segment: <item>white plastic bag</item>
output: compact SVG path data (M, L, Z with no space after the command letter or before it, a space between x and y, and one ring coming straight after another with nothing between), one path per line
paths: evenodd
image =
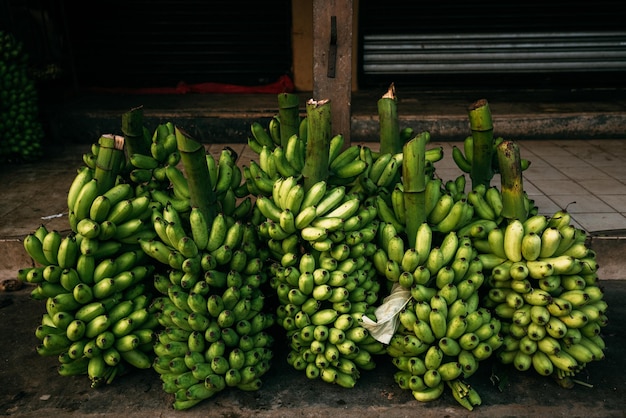
M365 316L362 317L362 324L377 341L388 344L397 329L398 323L398 315L411 298L410 290L403 287L394 282L390 295L383 299L383 303L374 311L378 322L376 322Z

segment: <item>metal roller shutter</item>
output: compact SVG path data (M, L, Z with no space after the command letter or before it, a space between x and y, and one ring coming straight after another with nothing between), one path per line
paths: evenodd
M474 2L446 1L425 3L390 0L383 2L361 2L360 15L362 80L373 80L382 75L508 74L603 72L626 72L626 31L624 12L616 0L599 0L595 2L551 0L547 1L507 2L480 1Z
M206 1L194 0L99 0L88 2L79 2L66 5L65 11L78 82L81 86L131 87L173 86L182 81L189 84L207 82L253 85L268 83L289 72L291 65L291 4L289 0L270 0L262 2L246 0L233 1L221 0Z

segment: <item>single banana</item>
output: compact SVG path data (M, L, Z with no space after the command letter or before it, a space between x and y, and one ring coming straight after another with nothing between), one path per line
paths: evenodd
M24 248L30 257L37 263L43 266L46 266L50 264L47 258L44 253L42 241L33 233L29 233L23 240L23 244Z
M305 163L305 145L301 139L297 134L293 134L288 140L285 150L285 154L287 159L292 166L300 173L304 167Z
M262 146L266 146L272 149L275 145L274 141L270 135L261 123L255 121L251 125L251 132L256 142Z
M518 262L522 260L522 254L521 250L524 231L523 225L521 221L517 219L511 219L505 228L504 233L504 251L508 259L514 262Z
M446 215L441 221L436 223L436 228L439 232L446 233L458 229L462 224L465 219L464 214L465 214L465 210L468 205L467 200L463 198L454 202L454 203Z
M69 269L75 267L80 253L79 250L79 246L76 240L76 236L73 234L68 234L62 238L61 242L58 249L57 260L58 265L63 269Z
M488 245L489 243L490 252L498 257L503 258L508 258L506 253L504 249L505 243L505 230L498 228L494 228L488 233L487 237Z
M209 241L209 224L204 212L200 208L196 207L192 207L190 212L189 217L191 236L199 249L206 249Z
M81 167L77 172L77 174L72 181L68 190L67 199L67 204L69 209L73 209L75 205L78 195L83 186L89 181L93 178L94 171L88 167Z
M334 209L342 203L344 198L346 194L346 188L343 186L337 186L326 192L322 199L318 202L316 206L317 210L317 215L322 216Z
M78 193L74 205L71 209L74 214L76 221L80 221L80 220L89 216L91 206L93 202L99 194L98 187L98 181L96 178L92 178L92 179L85 183Z
M469 202L473 205L476 213L480 219L495 220L497 219L494 211L482 195L475 190L473 190L468 193L467 198Z
M394 154L384 168L376 183L378 187L390 187L401 167L401 163L399 161L399 156Z
M278 146L274 148L272 155L274 156L274 160L276 164L276 168L279 174L284 177L296 176L299 172L289 161L282 146Z
M274 116L269 120L268 125L268 130L269 134L272 139L273 143L277 145L280 145L281 141L280 126L280 121L278 117Z
M455 163L459 169L466 173L470 173L472 165L465 156L458 146L454 145L453 146L452 156Z
M500 217L502 212L503 206L502 197L500 191L494 186L490 186L492 187L488 187L485 193L485 198L491 207L496 216L496 217Z
M338 134L331 138L329 145L329 156L328 161L329 167L334 161L342 152L344 150L345 140L344 135Z
M310 189L305 191L305 195L302 202L301 207L302 209L311 206L317 206L324 197L327 189L327 184L325 180L321 180L313 185L309 188Z
M352 161L340 166L332 172L335 176L341 179L351 179L356 177L362 174L367 169L368 165L366 162L360 159L356 159Z
M344 149L330 162L328 167L330 171L335 172L342 167L351 162L355 160L359 159L361 145L355 145L348 146L348 147Z
M376 184L380 178L387 165L390 161L392 159L393 155L389 153L384 153L379 155L374 161L369 171L369 176L372 181Z
M436 225L438 224L448 215L455 203L453 197L448 193L443 193L437 201L435 205L428 215L428 220L431 224Z

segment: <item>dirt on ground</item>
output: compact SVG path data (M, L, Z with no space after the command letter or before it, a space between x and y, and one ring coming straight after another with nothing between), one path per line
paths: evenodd
M540 376L534 372L520 372L491 360L481 362L478 372L466 380L481 394L483 404L470 411L460 406L447 390L438 400L426 403L416 401L409 391L400 390L392 377L396 370L387 356L376 357L377 366L373 371L363 371L354 389L345 389L316 379L312 380L286 363L286 344L277 330L272 367L263 377L263 386L258 391L225 390L187 410L175 411L172 407L173 396L163 392L158 374L150 369L133 371L117 378L109 385L93 389L87 376L63 377L57 374L58 359L39 356L34 349L38 343L34 333L45 310L43 302L29 299L30 287L0 292L0 415L19 417L42 417L46 416L85 417L123 416L128 418L155 417L326 417L338 414L348 417L383 417L390 418L416 416L427 417L624 417L626 409L626 379L622 373L626 370L626 333L621 317L626 318L626 281L611 280L602 284L609 307L609 323L602 331L607 346L605 359L591 363L575 378L579 381L570 389L564 389L550 378Z

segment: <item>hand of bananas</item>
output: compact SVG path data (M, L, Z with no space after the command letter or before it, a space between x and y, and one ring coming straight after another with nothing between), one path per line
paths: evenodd
M477 392L462 381L476 372L479 362L488 358L502 345L501 322L488 309L481 307L478 292L484 281L483 267L468 237L459 238L455 231L448 232L440 241L426 221L419 227L415 248L405 248L405 241L391 223L385 224L379 237L379 247L374 255L374 264L378 272L390 281L409 289L412 297L402 311L398 314L399 326L387 347L387 351L398 370L394 376L396 383L403 389L410 390L416 400L425 402L437 399L443 394L446 386L450 387L456 400L470 410L481 401Z
M512 220L503 228L493 228L479 246L481 253L477 256L488 264L487 294L483 298L482 305L491 309L503 322L503 328L506 332L506 342L498 355L501 362L513 364L520 371L531 369L542 375L554 375L564 387L571 385L571 378L590 362L603 359L605 345L601 335L601 330L608 320L606 315L607 305L603 298L603 293L598 284L597 265L594 252L586 246L586 233L571 224L569 214L562 210L550 216L538 215L532 216L524 222Z

